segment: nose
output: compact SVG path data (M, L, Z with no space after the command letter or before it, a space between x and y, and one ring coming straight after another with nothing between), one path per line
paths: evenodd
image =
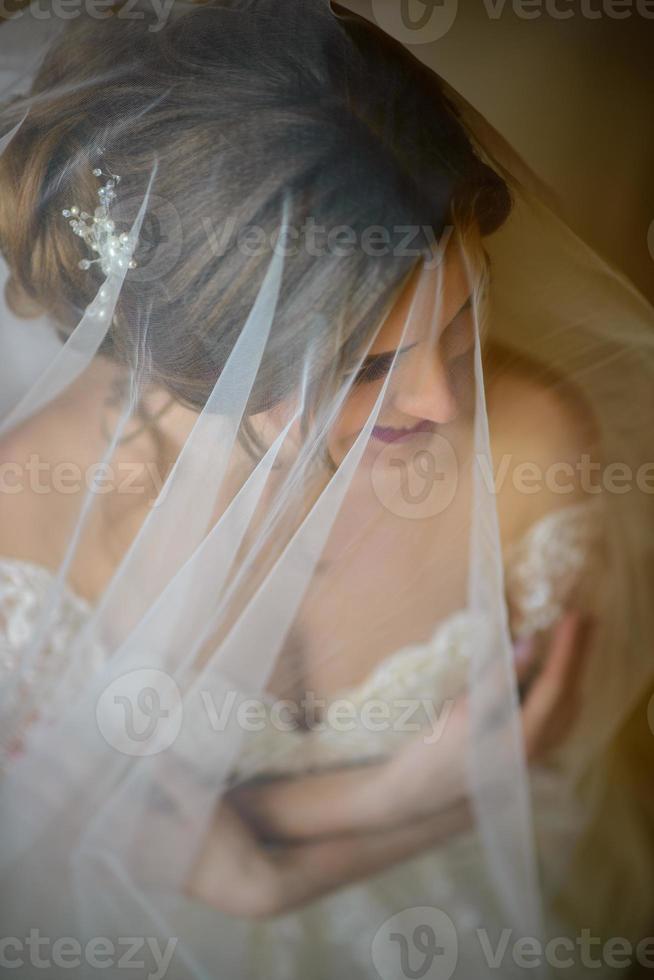
M413 354L411 367L407 364L394 399L396 409L406 415L420 420L425 419L441 425L453 421L458 413L457 401L449 383L447 366L435 351L427 352L418 347Z

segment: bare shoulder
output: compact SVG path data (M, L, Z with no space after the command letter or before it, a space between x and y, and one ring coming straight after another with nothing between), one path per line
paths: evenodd
M157 443L149 430L117 447L98 482L98 463L105 458L119 410L114 403L109 385L114 369L99 363L91 368L42 411L0 439L0 556L29 561L52 568L58 567L70 543L71 536L85 504L84 532L78 543L68 579L80 595L97 596L126 550L148 511L148 503L160 485L161 473L152 462Z
M74 382L45 408L28 419L0 439L0 493L2 497L0 512L0 554L48 565L57 565L63 554L82 501L87 491L90 464L102 457L106 441L102 423L103 401L96 395L103 381L103 366L99 365Z
M0 440L0 493L3 501L0 510L0 554L50 565L60 555L62 542L57 539L68 530L79 501L79 494L74 490L75 474L82 471L79 449L75 447L75 419L65 402L25 422Z
M596 455L597 438L591 414L580 393L569 383L538 371L534 365L518 359L507 360L495 356L489 364L488 401L489 422L500 524L505 540L512 540L547 513L584 500L588 496L586 477Z

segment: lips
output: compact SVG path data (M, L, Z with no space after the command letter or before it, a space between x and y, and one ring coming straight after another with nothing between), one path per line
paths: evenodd
M436 423L426 420L422 420L414 426L407 428L402 428L375 426L372 431L372 437L384 443L391 443L405 440L422 433L432 433L436 431L437 427Z

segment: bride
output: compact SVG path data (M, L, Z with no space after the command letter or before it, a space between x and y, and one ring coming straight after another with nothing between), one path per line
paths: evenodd
M26 92L6 98L0 130L0 246L4 262L4 391L18 387L0 424L0 648L3 658L2 884L9 965L30 971L29 930L39 928L55 975L69 975L56 939L73 949L81 975L200 977L445 977L584 974L639 964L652 921L651 829L639 765L651 755L646 716L651 673L651 503L647 472L654 355L651 309L629 284L573 236L542 199L545 192L503 141L455 92L374 26L322 0L178 5L162 30L152 31L151 14L78 19L53 32ZM128 935L144 953L166 946L158 974L116 955ZM116 954L100 967L90 946L101 937ZM19 347L29 375L16 381ZM17 25L0 30L7 52Z

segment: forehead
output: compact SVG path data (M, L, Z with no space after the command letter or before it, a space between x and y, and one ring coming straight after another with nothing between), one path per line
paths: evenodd
M474 274L470 262L463 253L459 242L455 241L449 243L440 261L435 261L426 266L421 262L413 271L379 331L370 350L371 354L392 350L403 344L414 342L429 336L436 339L466 301L474 286Z

